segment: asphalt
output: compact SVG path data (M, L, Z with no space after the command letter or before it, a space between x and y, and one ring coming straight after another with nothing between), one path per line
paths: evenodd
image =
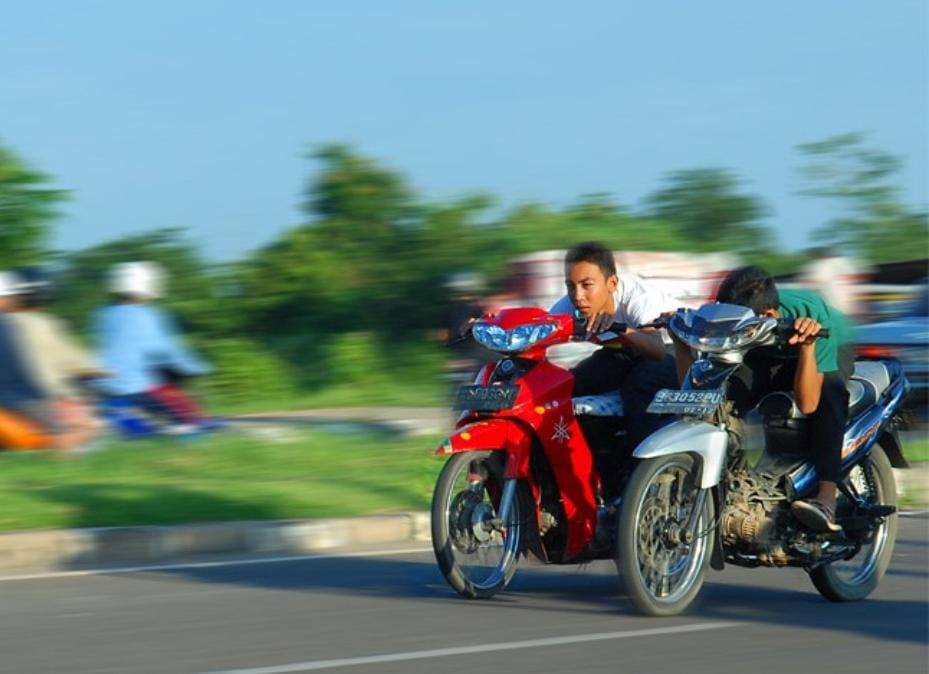
M522 567L505 595L483 602L461 600L448 589L428 552L373 551L290 561L239 563L235 560L143 571L112 571L87 575L0 579L0 671L21 674L56 672L196 674L245 670L250 674L314 671L390 673L405 672L656 672L782 674L786 672L926 672L929 667L929 517L925 513L902 518L894 560L885 580L868 601L833 605L820 598L802 570L734 569L711 573L699 602L689 614L669 620L638 617L617 592L612 564L603 562L580 567Z

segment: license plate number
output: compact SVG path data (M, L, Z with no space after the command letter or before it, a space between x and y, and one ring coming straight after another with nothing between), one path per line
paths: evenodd
M460 387L454 405L455 409L465 409L473 411L495 411L509 409L513 406L519 391L519 386L513 385L487 386L470 385Z
M724 399L724 395L721 389L697 391L666 389L661 389L655 395L647 411L656 414L672 414L706 416L714 413Z

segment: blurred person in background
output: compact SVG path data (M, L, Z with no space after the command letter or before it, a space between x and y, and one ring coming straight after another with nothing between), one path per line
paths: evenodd
M840 474L841 454L848 413L849 394L846 385L854 369L854 352L850 342L851 330L844 315L817 294L808 290L778 289L772 277L759 267L748 266L735 270L722 282L717 294L718 302L748 307L757 315L792 320L796 332L785 346L759 348L748 353L741 367L730 382L729 393L733 400L736 417L743 418L768 393L775 391L792 391L797 409L809 418L809 446L820 481L815 496L792 503L791 509L797 519L814 531L838 531L842 528L835 523L836 488ZM678 365L683 376L693 361L692 352L682 343L675 339ZM829 329L829 337L816 339L821 329Z
M451 356L446 365L448 378L455 383L471 383L478 368L488 360L488 353L471 339L461 339L472 323L486 313L479 297L481 278L475 273L460 273L452 276L446 283L450 296L450 303L446 313L441 337L445 344L451 351Z
M40 267L32 266L18 269L14 274L17 280L13 290L16 302L7 315L24 369L36 387L59 438L58 445L69 448L87 442L100 430L101 424L94 414L92 405L87 401L78 386L79 380L96 378L104 374L62 321L46 311L54 296L54 286L48 273Z
M206 418L198 405L178 384L183 379L207 374L211 368L183 345L176 329L166 313L151 303L162 298L165 278L162 268L153 262L140 261L120 264L111 269L109 288L113 298L112 303L96 312L94 319L94 331L98 341L102 362L111 375L99 382L104 391L113 397L125 399L149 412L168 418L174 424L173 431L185 432L212 427L213 421Z
M660 331L653 328L640 328L676 308L677 302L636 275L618 272L613 252L598 242L584 242L567 251L564 262L566 294L549 309L551 314L570 314L576 311L586 317L588 335L606 333L614 322L628 325L627 332L583 360L572 369L575 378L573 396L580 397L621 391L627 432L626 448L630 450L660 426L665 419L646 411L655 393L662 388L678 388L674 358L667 353ZM590 444L598 455L623 463L626 457L617 456L615 417L579 417L579 422ZM616 475L616 467L604 466L601 475Z
M827 303L847 316L859 316L862 310L857 297L857 286L867 278L869 273L863 262L847 255L843 255L830 248L823 247L811 249L810 260L801 271L798 281L801 285L821 295Z
M0 375L0 449L14 449L69 448L75 445L80 438L73 438L60 427L53 407L29 373L10 313L17 308L20 282L16 275L9 272L0 272Z

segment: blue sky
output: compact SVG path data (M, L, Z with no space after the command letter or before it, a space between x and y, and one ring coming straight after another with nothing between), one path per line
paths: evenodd
M5 3L0 24L0 141L74 193L56 227L55 245L71 250L125 234L167 226L186 226L211 259L232 259L300 221L300 193L314 167L304 154L317 143L342 140L404 172L427 197L440 199L489 190L506 206L532 199L563 206L585 193L609 192L633 207L671 170L706 165L731 167L772 209L768 220L787 249L803 247L812 228L837 214L833 205L796 195L797 144L855 130L870 131L873 145L905 158L900 182L910 203L929 202L929 11L926 0L779 2L506 2L321 2L273 1L45 2Z

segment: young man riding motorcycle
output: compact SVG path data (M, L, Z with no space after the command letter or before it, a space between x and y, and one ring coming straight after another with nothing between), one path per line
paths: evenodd
M742 418L770 391L792 390L797 408L809 418L810 449L820 480L817 493L809 499L795 501L792 505L794 516L812 530L823 532L841 530L835 522L836 486L839 479L843 437L848 415L849 396L846 385L854 369L854 353L849 344L850 328L843 314L829 305L816 293L803 290L778 290L773 279L761 268L750 266L735 270L722 282L717 294L717 302L748 307L758 315L793 320L796 333L788 341L789 346L760 348L749 353L740 369L731 380L730 396L733 400L735 414ZM683 377L693 361L690 349L675 339L679 376ZM829 330L829 337L816 339L822 329Z
M653 328L640 328L676 307L675 301L637 276L627 273L618 273L612 251L598 242L583 242L568 250L565 257L565 282L567 294L552 306L550 314L568 314L576 311L587 318L587 330L590 335L606 333L614 322L628 325L626 333L581 361L572 369L575 379L573 395L577 397L601 394L619 390L622 397L627 429L627 448L631 450L661 424L661 417L645 413L657 389L676 387L674 359L667 354L660 332ZM579 421L590 444L600 456L622 461L625 457L615 456L615 429L612 418L580 417ZM601 470L601 475L615 475L617 470ZM617 487L604 485L605 490Z

